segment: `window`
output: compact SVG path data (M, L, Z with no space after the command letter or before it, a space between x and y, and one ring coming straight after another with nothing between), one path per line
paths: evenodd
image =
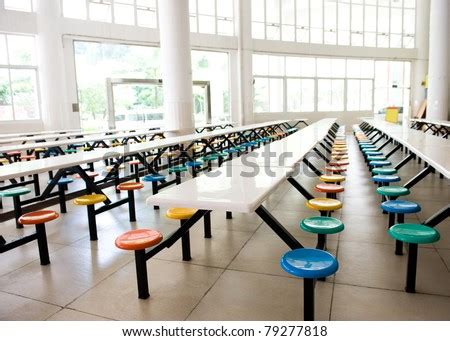
M154 28L158 28L157 7L157 0L62 0L63 16L68 18L81 19L87 19L95 21L111 23L113 22L117 24Z
M0 34L0 121L13 120L24 120L37 119L40 117L37 77L37 70L35 52L35 42L33 36Z
M307 43L377 47L414 48L415 32L415 0L287 0L252 0L252 34L254 39L262 39L292 41Z
M230 36L234 36L234 0L189 0L190 24L190 28L191 32L195 32L209 34L214 34Z
M253 59L254 91L254 109L255 113L304 112L321 111L325 112L358 111L378 111L390 105L402 106L407 111L409 107L410 85L410 71L411 63L403 61L376 61L372 59L355 59L289 56L254 54Z
M4 5L5 9L9 10L13 10L27 12L31 12L35 11L35 0L4 0Z

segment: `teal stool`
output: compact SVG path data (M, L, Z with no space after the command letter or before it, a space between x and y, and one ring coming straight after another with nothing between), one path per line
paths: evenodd
M410 201L402 200L389 200L384 202L380 206L384 212L388 212L389 216L389 224L388 228L391 228L395 223L402 224L405 222L404 219L405 214L417 213L421 211L421 207L416 203ZM403 255L403 245L402 241L398 240L396 241L395 252L396 255Z
M385 161L370 161L369 164L369 168L370 170L376 167L390 166L391 164L391 162L387 160L383 160Z
M210 154L203 157L202 156L202 161L206 162L207 163L207 167L208 171L211 171L212 169L212 161L214 161L219 160L219 156L215 154Z
M408 244L408 257L405 292L414 293L416 285L417 259L418 251L418 244L428 244L436 242L440 239L439 232L430 227L419 224L398 224L391 227L388 232L391 237L398 241L400 241Z
M394 168L390 168L384 167L386 168L373 168L372 170L372 174L377 175L393 175L397 174L397 170Z
M199 160L196 160L192 161L187 161L185 164L186 167L190 167L192 171L192 176L195 177L197 176L198 170L200 168L203 166L203 162Z
M333 217L317 216L307 218L303 219L300 223L300 229L307 232L317 234L318 238L316 249L326 250L326 235L338 233L344 230L344 224L340 220Z
M369 151L365 153L368 156L382 156L383 154L383 152L379 151Z
M173 166L168 169L169 173L170 174L174 173L176 178L176 185L181 184L181 177L182 173L186 172L189 169L185 166L181 165L175 165L177 166Z
M65 191L70 183L72 183L74 180L70 178L65 177L61 177L56 184L58 187L58 192L60 208L60 212L63 213L67 213L66 200ZM49 179L51 180L48 180L48 184L51 184L53 181L53 179Z
M377 156L371 155L366 154L367 156L367 160L370 161L383 161L388 159L386 157L382 155L381 156L375 155Z
M296 277L304 279L304 303L304 321L314 321L314 289L316 279L328 277L336 273L339 267L339 263L334 256L327 252L322 250L306 248L302 248L289 251L282 256L280 263L281 268L288 273Z
M31 192L31 190L26 187L16 187L10 189L4 190L0 192L0 197L4 198L7 197L12 197L13 199L14 212L16 224L16 228L20 229L24 227L23 226L20 222L19 224L19 219L22 215L22 209L21 205L20 196L23 195L27 194Z

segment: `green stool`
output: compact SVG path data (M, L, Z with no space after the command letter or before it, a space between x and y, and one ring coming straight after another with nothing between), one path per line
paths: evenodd
M22 195L28 194L32 191L26 187L16 187L14 188L8 189L0 192L0 197L13 197L14 212L16 224L16 228L20 229L23 228L23 225L19 223L19 219L22 215L22 211L20 197Z
M398 197L408 195L410 194L410 190L408 188L401 186L383 186L377 188L377 193L381 195L382 197L382 202L386 201L386 197L387 199L388 200L394 200Z
M409 247L407 268L406 283L405 291L409 293L414 293L416 284L417 261L418 247L419 244L428 244L436 242L440 239L439 233L434 229L425 225L417 224L396 224L391 227L388 232L391 237L401 242L408 243Z
M372 173L376 175L393 175L397 174L397 170L394 168L382 167L384 168L374 168L372 169Z
M188 169L186 166L182 165L175 165L177 166L173 166L168 169L169 173L170 174L175 173L176 181L176 185L181 184L181 174L189 170Z
M318 216L314 216L303 219L300 223L300 228L305 231L311 233L317 234L318 240L316 247L317 249L326 250L326 236L330 234L334 234L343 231L344 225L340 220L332 217Z

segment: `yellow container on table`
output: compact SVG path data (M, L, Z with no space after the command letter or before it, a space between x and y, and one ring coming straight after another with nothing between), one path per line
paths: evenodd
M399 109L398 107L387 107L386 110L385 120L388 122L394 123L398 123L398 119Z

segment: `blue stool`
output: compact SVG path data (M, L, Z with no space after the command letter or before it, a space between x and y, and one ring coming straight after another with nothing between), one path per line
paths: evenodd
M155 173L156 174L149 174L144 176L143 179L144 182L151 182L152 184L152 194L154 195L158 193L158 182L165 182L166 180L166 176L164 175L159 174ZM154 208L155 210L159 209L159 206L156 206L155 204Z
M65 177L61 177L56 184L58 187L58 192L60 208L60 212L63 213L67 213L65 190L67 190L68 186L68 184L73 182L74 180L70 178ZM51 179L48 181L49 185L53 180Z
M197 169L203 166L203 162L201 161L196 160L192 161L187 161L185 164L186 167L190 167L192 171L192 176L195 177L196 177L197 173Z
M404 215L407 214L416 213L421 211L421 207L416 203L404 200L390 200L383 202L380 206L383 210L389 214L389 219L388 228L390 228L397 223L402 225L404 222ZM396 240L395 253L397 255L403 255L403 242L399 240Z
M369 168L370 170L375 167L391 166L391 162L387 160L383 160L385 161L370 161L369 164Z
M369 151L365 153L368 156L379 156L383 155L383 152L379 151Z
M397 175L387 175L380 174L372 176L372 180L373 182L378 184L380 188L382 186L387 186L391 183L396 182L398 182L402 179Z
M321 278L325 278L336 273L339 267L338 262L334 256L327 252L322 250L306 248L302 248L286 252L282 257L280 263L282 269L293 276L305 279L304 280L304 321L314 321L314 289L316 279Z

